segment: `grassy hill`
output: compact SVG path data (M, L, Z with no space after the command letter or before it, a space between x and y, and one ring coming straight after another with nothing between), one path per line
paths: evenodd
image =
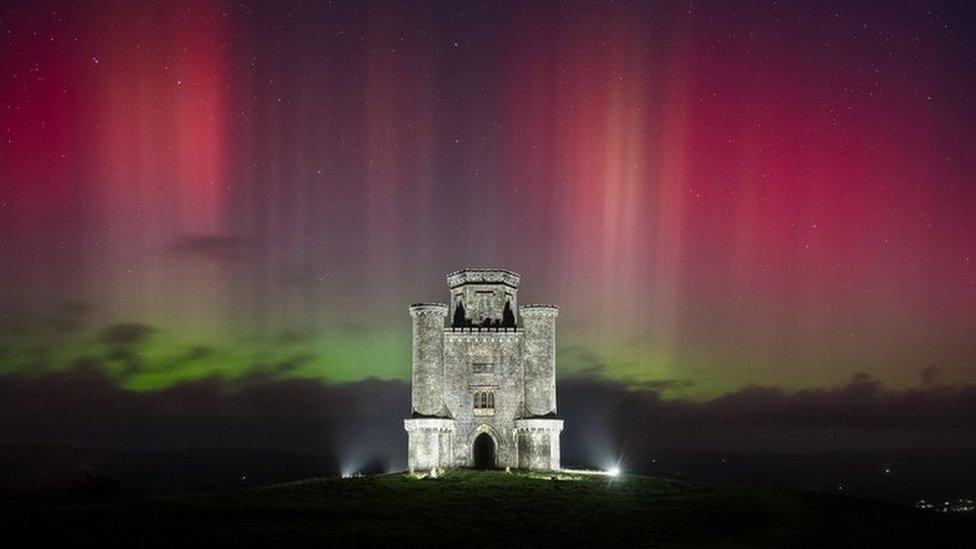
M12 530L28 531L35 542L49 537L81 541L168 545L178 542L294 545L314 542L377 543L388 545L554 545L576 546L580 544L712 547L970 546L976 538L976 518L948 516L885 504L820 494L626 475L615 477L560 474L557 481L544 474L462 471L450 471L440 479L417 479L401 473L348 479L317 479L224 493L90 500L59 497L6 499L3 511L8 537Z

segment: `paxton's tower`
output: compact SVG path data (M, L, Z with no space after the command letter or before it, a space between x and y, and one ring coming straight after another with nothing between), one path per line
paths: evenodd
M432 302L414 304L410 308L413 324L412 381L412 415L403 422L408 435L408 466L412 472L446 467L513 468L540 470L560 469L559 437L564 423L556 415L555 370L555 322L559 309L553 305L518 305L519 274L503 269L466 269L447 275L451 305Z

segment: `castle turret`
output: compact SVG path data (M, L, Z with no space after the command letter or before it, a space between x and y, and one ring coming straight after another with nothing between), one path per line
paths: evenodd
M440 417L445 415L443 399L444 369L444 340L443 331L448 310L447 305L440 303L421 303L410 306L410 312L413 322L412 338L413 342L412 363L412 408L415 415L434 417Z
M525 374L525 408L527 417L555 415L556 411L555 377L556 361L555 334L555 322L559 309L553 305L538 305L521 306L520 313L524 328L522 343L522 356Z
M473 326L494 326L515 327L517 320L514 313L518 310L517 294L520 277L517 273L504 269L465 269L449 274L447 279L451 294L451 309L452 327Z

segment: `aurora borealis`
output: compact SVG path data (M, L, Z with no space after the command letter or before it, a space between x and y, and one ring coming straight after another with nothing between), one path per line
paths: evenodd
M262 375L337 383L371 378L409 380L410 302L447 299L444 275L461 267L506 267L522 274L521 299L559 304L559 373L658 388L668 397L712 397L757 384L800 390L839 386L860 372L892 389L976 383L976 130L973 7L906 3L813 5L667 3L241 3L207 2L18 2L0 10L0 361L4 373L35 375L92 363L125 389L161 390L183 381Z

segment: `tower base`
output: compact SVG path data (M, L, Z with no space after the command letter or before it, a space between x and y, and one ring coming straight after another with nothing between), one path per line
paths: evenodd
M408 434L408 468L411 473L418 471L428 471L440 468L452 467L454 461L453 450L453 442L455 427L454 419L430 418L410 418L404 420L404 427Z
M520 469L546 471L560 470L560 452L559 437L563 427L563 419L516 419L515 424L518 441L518 465Z

